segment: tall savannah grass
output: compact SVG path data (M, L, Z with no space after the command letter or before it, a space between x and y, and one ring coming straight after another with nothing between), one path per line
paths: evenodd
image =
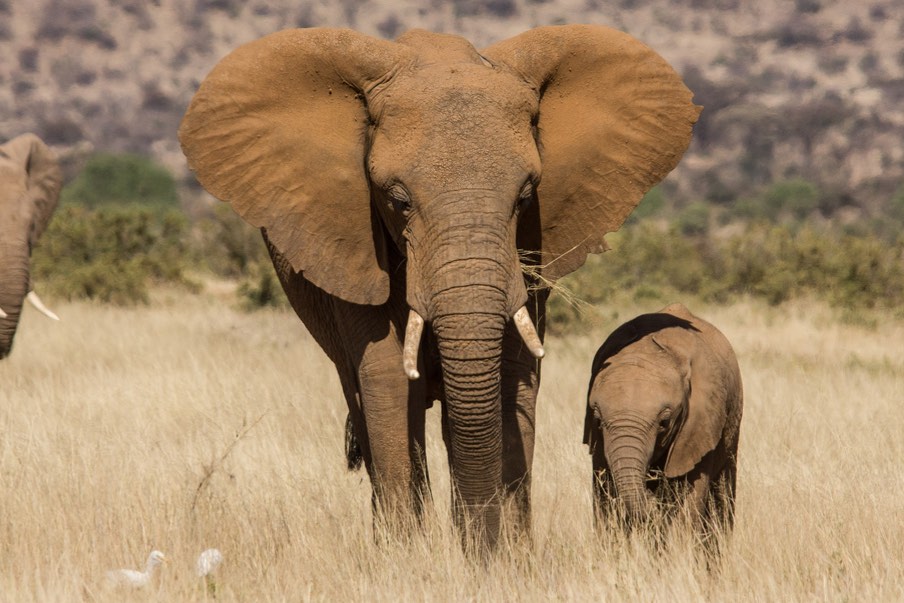
M369 484L364 472L346 472L343 451L344 404L333 368L293 315L281 309L247 313L232 309L233 293L208 286L203 296L157 290L149 306L111 307L76 301L54 305L63 320L55 324L26 309L12 356L0 364L0 599L7 601L205 601L210 597L192 571L197 553L210 546L220 547L226 558L216 577L217 601L397 600L818 601L888 601L904 599L901 460L903 456L904 322L879 320L877 328L840 322L827 307L799 301L775 307L744 300L727 307L690 306L722 329L737 349L745 385L746 404L742 423L736 529L718 571L707 571L696 557L691 538L671 533L667 554L657 553L646 540L610 533L598 539L591 528L590 460L580 441L590 359L607 332L636 313L657 310L662 304L624 302L608 306L595 332L549 338L537 417L533 545L506 547L484 568L464 560L448 517L449 481L435 407L429 411L428 454L435 502L422 530L407 539L377 546L372 533ZM104 585L105 569L141 566L152 548L163 550L170 558L146 593L127 596Z

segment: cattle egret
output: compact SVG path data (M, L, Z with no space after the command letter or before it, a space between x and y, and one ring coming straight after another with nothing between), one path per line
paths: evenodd
M205 579L208 594L215 597L216 593L216 584L211 574L224 560L222 553L217 548L211 548L203 551L198 557L196 567L198 576Z
M223 561L223 555L218 549L213 548L202 551L197 560L197 575L200 577L205 577L212 573Z
M118 585L127 586L134 588L142 588L148 585L156 568L162 563L166 561L165 555L157 550L153 550L150 554L147 560L145 572L128 569L120 569L107 572L107 578L112 582Z

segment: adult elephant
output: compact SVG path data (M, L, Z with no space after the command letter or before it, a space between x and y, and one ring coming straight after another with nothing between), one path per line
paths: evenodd
M515 494L518 524L527 529L536 396L547 284L581 266L587 254L605 250L604 234L618 228L646 191L672 170L687 147L698 111L682 81L661 57L626 34L596 25L537 28L479 52L463 38L414 30L391 42L340 29L285 30L244 45L223 59L202 82L179 128L182 148L203 186L264 232L278 276L297 314L336 365L374 491L375 506L390 513L418 507L427 490L423 450L425 409L435 398L443 401L443 429L453 480L453 515L466 541L471 534L481 548L493 548L500 532L501 498ZM533 264L533 276L525 277L522 264ZM423 323L431 326L421 346Z
M55 156L39 137L31 133L21 135L0 146L0 359L9 355L17 328L23 302L27 298L43 313L52 318L57 317L46 308L31 288L29 267L31 251L46 228L57 205L62 182L62 174Z

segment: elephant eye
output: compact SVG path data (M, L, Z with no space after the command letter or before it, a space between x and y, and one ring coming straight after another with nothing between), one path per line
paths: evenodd
M392 204L394 210L403 214L407 214L411 209L411 199L406 189L400 184L396 183L387 188L387 194Z
M669 427L671 420L672 414L670 409L666 409L660 416L659 427L659 433L663 433L667 431Z
M534 196L535 186L532 180L528 180L523 186L519 194L518 205L519 211L523 211L529 206L532 201Z

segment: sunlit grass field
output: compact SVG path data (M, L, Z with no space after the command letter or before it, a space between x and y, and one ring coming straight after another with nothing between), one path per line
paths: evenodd
M625 302L604 309L605 320L586 334L549 338L538 407L533 546L506 547L485 566L470 564L462 555L448 515L449 482L436 407L429 412L428 456L435 503L422 530L405 541L374 545L367 474L347 472L343 452L344 406L334 369L294 316L284 310L243 313L209 289L202 295L158 291L151 306L126 309L82 303L55 303L63 322L53 323L27 308L11 357L0 364L0 601L10 601L228 601L495 601L596 600L619 601L903 601L904 593L904 322L882 322L873 327L845 325L824 307L801 302L774 308L747 301L730 307L688 306L723 330L740 356L746 399L741 434L736 529L718 571L710 571L695 557L690 539L673 534L666 553L657 552L645 541L612 534L597 538L592 530L589 457L581 442L586 387L591 356L610 330L638 313L658 310L664 302ZM149 552L156 547L169 557L149 589L127 594L105 584L104 571L121 567L142 569ZM194 572L195 557L206 547L219 547L227 558L216 574L216 593L209 593Z

